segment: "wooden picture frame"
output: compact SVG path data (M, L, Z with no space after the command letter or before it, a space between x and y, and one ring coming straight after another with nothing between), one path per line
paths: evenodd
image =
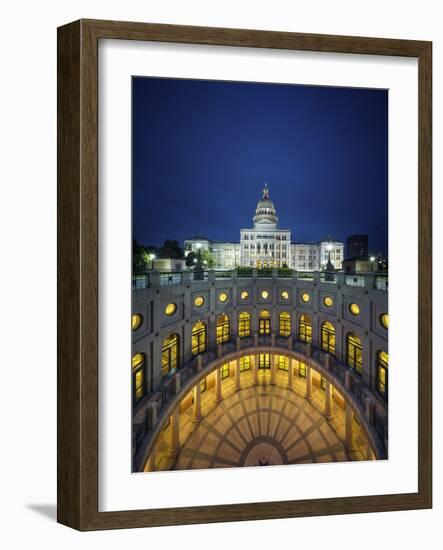
M80 20L58 28L58 522L80 530L91 530L294 517L427 508L432 507L432 375L431 371L432 341L431 332L432 268L431 171L432 120L431 99L432 43L419 41L306 34L91 20ZM98 43L100 39L116 39L292 50L413 57L418 59L419 72L418 169L419 249L419 282L418 435L418 492L414 493L209 506L110 512L98 512L98 254Z

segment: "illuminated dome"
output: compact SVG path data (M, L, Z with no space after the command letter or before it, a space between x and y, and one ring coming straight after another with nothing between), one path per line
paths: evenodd
M265 184L262 197L258 202L255 215L253 219L254 227L261 229L275 229L278 222L278 217L277 217L275 208L273 203L269 196L269 189L266 183Z

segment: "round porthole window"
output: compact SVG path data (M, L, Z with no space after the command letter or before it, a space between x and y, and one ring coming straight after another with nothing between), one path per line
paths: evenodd
M132 320L131 322L132 330L137 330L141 325L143 321L143 318L141 314L140 314L137 313L132 315Z
M289 299L289 295L288 291L282 291L281 294L281 298L285 300L288 300Z
M355 316L359 315L360 311L360 309L358 305L354 303L351 303L349 307L350 312Z
M242 300L246 300L249 296L249 293L246 291L242 291L241 294L241 298Z
M333 305L333 301L331 297L330 296L326 296L323 301L324 305L327 307L332 307Z
M269 292L267 290L263 290L261 293L261 297L264 299L267 299L269 296Z
M388 329L389 323L389 316L387 313L383 313L380 317L380 322L382 326L386 329Z
M219 301L222 302L226 302L228 298L228 294L225 292L223 292L219 294Z
M301 297L302 301L306 303L310 301L310 296L309 294L305 292L306 293L302 293Z
M165 311L166 315L170 316L174 315L177 309L177 305L174 303L170 303L166 306Z
M201 296L197 296L194 301L194 305L197 307L201 307L204 303L204 298Z

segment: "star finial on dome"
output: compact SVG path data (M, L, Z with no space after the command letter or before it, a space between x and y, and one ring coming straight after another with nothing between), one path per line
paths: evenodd
M263 199L269 199L269 189L267 183L265 182L263 190Z

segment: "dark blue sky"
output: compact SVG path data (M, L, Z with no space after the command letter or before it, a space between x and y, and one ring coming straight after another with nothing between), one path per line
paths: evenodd
M133 234L141 244L160 245L167 238L181 241L199 232L214 240L239 241L239 229L252 227L252 218L265 181L270 186L270 196L276 206L280 228L292 230L292 241L316 242L328 235L344 240L351 234L368 233L370 250L387 252L388 92L381 90L133 77Z

